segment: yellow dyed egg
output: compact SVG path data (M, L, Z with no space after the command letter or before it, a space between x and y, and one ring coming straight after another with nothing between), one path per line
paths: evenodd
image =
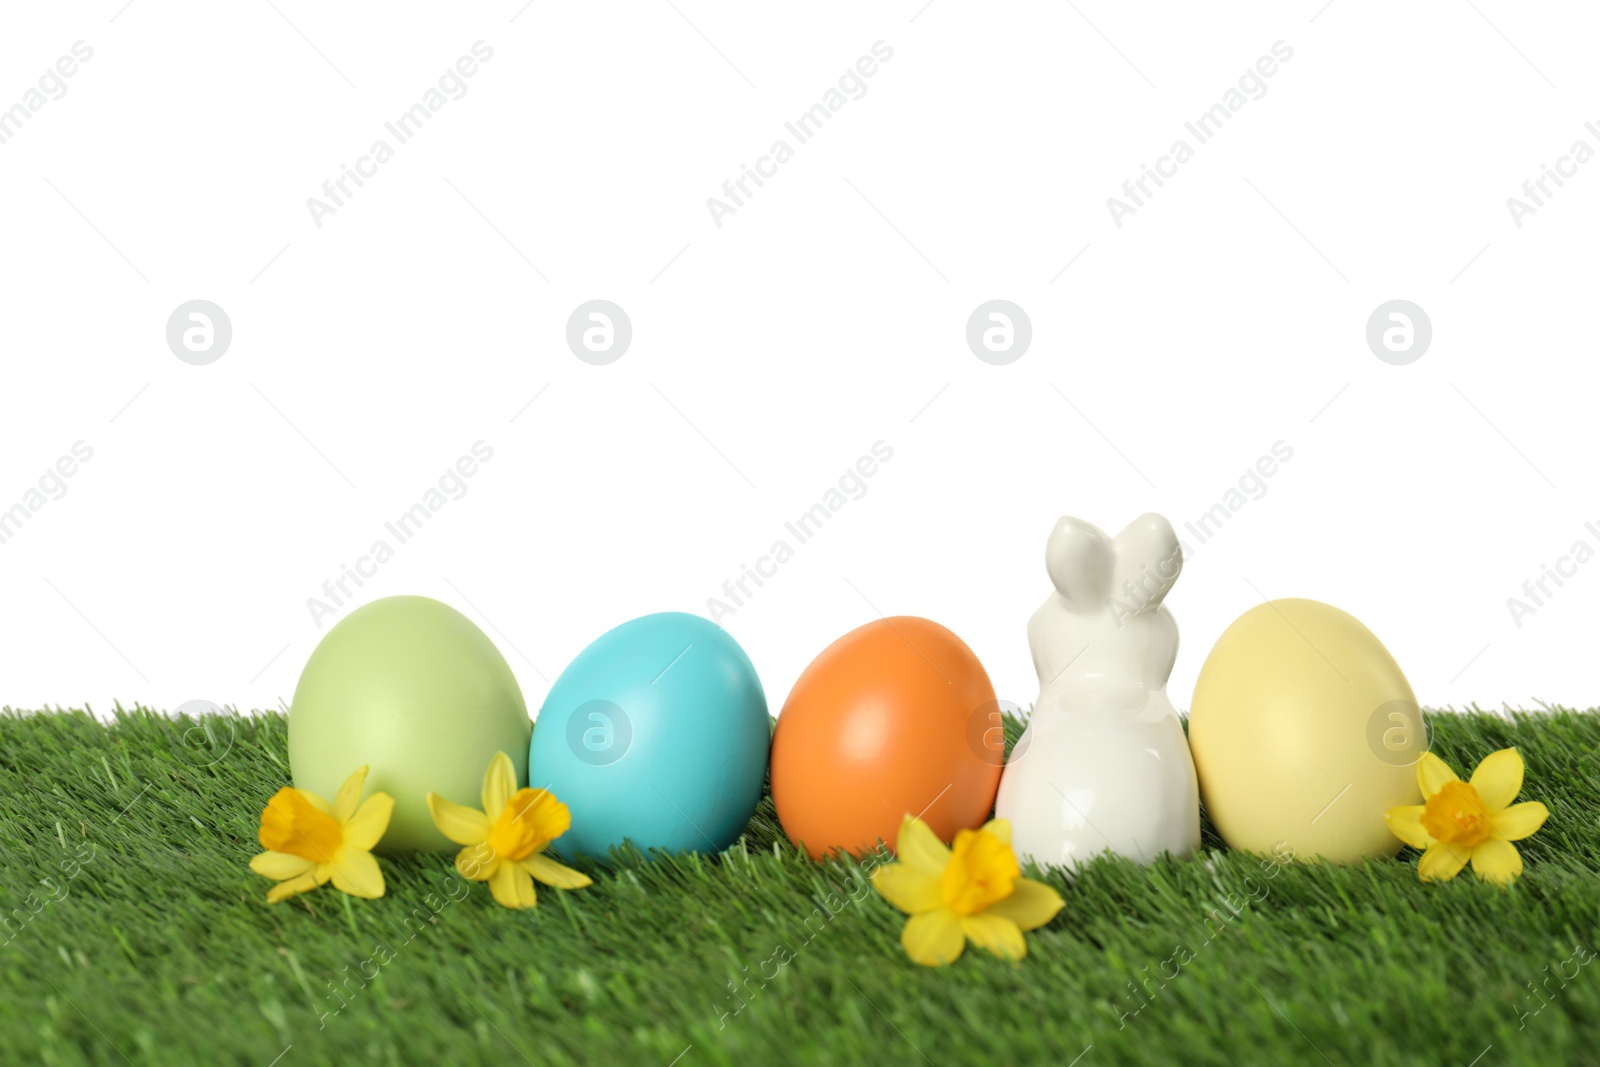
M1345 863L1394 855L1401 847L1383 818L1390 807L1422 803L1414 766L1428 748L1426 729L1411 687L1387 649L1359 620L1337 608L1309 599L1282 599L1253 607L1227 628L1208 656L1197 679L1189 718L1189 738L1204 807L1224 841L1239 850Z

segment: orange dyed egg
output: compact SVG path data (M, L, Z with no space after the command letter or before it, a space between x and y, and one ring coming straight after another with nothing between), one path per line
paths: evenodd
M833 851L860 853L882 840L893 846L904 815L920 816L946 843L961 829L979 827L990 817L1004 762L997 704L990 679L974 653L951 631L926 619L902 616L874 621L848 633L826 648L801 674L779 716L771 751L771 786L778 816L787 835L816 858Z

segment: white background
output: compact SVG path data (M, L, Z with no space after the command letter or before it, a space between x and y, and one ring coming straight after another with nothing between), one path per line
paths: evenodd
M479 439L495 456L358 594L421 593L454 603L495 637L535 708L564 664L604 629L652 610L698 611L880 439L895 457L725 625L758 664L774 711L812 655L878 613L924 615L953 628L984 660L1002 697L1027 705L1037 693L1023 628L1047 590L1042 543L1056 516L1075 513L1114 531L1145 509L1194 521L1281 439L1295 454L1188 564L1169 601L1184 635L1171 695L1184 708L1205 653L1228 622L1265 596L1313 596L1352 611L1391 648L1426 705L1595 704L1600 561L1584 567L1518 629L1505 603L1600 520L1592 463L1598 160L1517 228L1505 202L1600 119L1595 13L1584 6L1469 2L1194 5L896 3L757 6L695 0L435 6L108 2L6 8L0 33L0 108L15 104L80 39L94 55L0 150L0 510L18 502L79 439L95 454L0 552L0 702L15 707L208 700L260 709L286 702L320 633L306 605ZM320 229L305 205L481 39L494 57ZM1155 159L1281 39L1294 57L1120 229L1105 201ZM1033 347L1008 367L980 363L964 343L967 316L992 297L1016 301L1032 317ZM565 347L567 316L591 298L615 300L632 317L633 346L612 366L585 365ZM1433 346L1409 367L1380 363L1364 342L1367 316L1394 297L1416 301L1432 317ZM209 367L180 363L165 344L167 316L196 297L216 301L232 318L232 347ZM881 39L894 55L807 145L784 130ZM781 137L796 155L719 229L705 202Z

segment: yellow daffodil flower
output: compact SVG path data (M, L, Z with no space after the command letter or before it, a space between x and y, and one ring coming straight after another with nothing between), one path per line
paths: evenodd
M426 798L435 824L446 837L465 846L458 854L454 866L463 877L475 881L487 881L494 899L507 908L533 908L537 902L534 879L559 889L578 889L592 884L590 878L543 855L543 850L571 826L570 810L545 789L517 788L516 773L507 754L496 753L485 775L482 791L483 811L457 805L430 791Z
M1522 858L1512 842L1529 837L1542 826L1550 814L1544 804L1534 801L1512 804L1523 787L1524 762L1515 748L1506 748L1484 758L1468 782L1462 782L1448 765L1430 752L1417 764L1418 780L1425 801L1424 805L1395 807L1385 815L1390 830L1406 844L1425 850L1418 865L1419 877L1426 882L1452 879L1470 859L1476 876L1504 887L1523 872Z
M336 889L351 895L370 899L384 896L385 886L381 869L371 852L386 831L393 811L394 800L386 793L376 793L361 802L361 796L369 768L364 765L343 783L331 807L321 796L286 786L269 800L261 815L259 841L268 850L251 859L249 867L255 873L280 882L267 895L269 905L323 885L331 879Z
M895 851L900 861L877 869L871 879L876 890L894 906L911 916L902 932L902 944L913 961L929 967L950 963L960 956L968 940L1000 957L1019 960L1027 953L1023 933L1046 924L1063 906L1062 898L1049 886L1020 876L1020 868L1011 845L1011 826L1007 820L994 819L978 830L960 830L952 846L947 848L924 822L908 815L902 822Z

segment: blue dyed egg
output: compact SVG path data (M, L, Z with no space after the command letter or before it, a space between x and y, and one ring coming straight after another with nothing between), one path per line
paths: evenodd
M529 785L548 788L571 811L571 829L553 844L560 854L601 856L626 839L639 849L707 853L722 852L739 838L759 802L768 760L770 723L764 692L750 658L727 632L702 617L681 613L658 613L635 619L605 633L581 652L557 679L537 716L530 746Z

